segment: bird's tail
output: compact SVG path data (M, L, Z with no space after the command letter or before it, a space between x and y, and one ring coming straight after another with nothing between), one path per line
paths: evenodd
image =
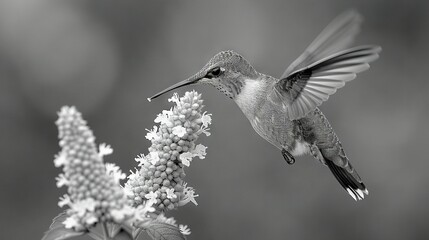
M335 164L335 163L331 161L326 159L326 164L329 168L335 177L342 186L356 201L364 199L364 195L368 195L368 191L366 187L362 181L357 173L350 164L350 162L348 163L349 165L348 169L349 168L352 173L351 173L345 168L340 167Z

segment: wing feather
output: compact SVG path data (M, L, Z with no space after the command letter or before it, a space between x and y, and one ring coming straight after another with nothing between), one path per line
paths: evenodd
M356 74L352 73L341 73L336 72L332 73L323 72L319 72L312 75L311 80L332 80L341 82L344 81L349 81L355 78L356 76Z
M361 64L333 64L329 66L323 67L320 69L318 70L323 71L326 73L328 73L343 72L341 73L348 72L354 72L358 73L366 70L369 69L369 64L365 63Z
M362 18L356 11L352 10L344 13L333 20L316 38L296 60L288 67L280 78L284 78L302 69L323 58L348 47L353 41L360 29Z
M316 89L312 87L308 87L307 89L307 93L315 102L317 106L321 104L322 102L327 100L327 96L326 92L331 91L332 91L332 95L335 91L335 88L326 88L322 90Z
M360 46L333 54L320 60L315 62L309 66L285 78L281 79L274 85L274 89L268 97L274 103L283 106L287 113L287 115L291 120L298 119L304 116L328 99L330 95L334 94L338 89L344 86L346 82L350 81L356 78L356 74L369 69L369 63L377 59L382 48L375 46Z

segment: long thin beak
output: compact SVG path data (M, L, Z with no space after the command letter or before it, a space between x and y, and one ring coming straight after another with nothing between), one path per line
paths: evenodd
M149 98L148 97L148 101L150 101L155 98L159 97L161 95L171 91L180 87L196 83L197 82L201 79L202 79L201 74L197 74L185 80L179 82L165 89Z

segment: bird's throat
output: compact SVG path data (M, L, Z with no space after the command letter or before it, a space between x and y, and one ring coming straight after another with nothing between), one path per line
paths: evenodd
M229 80L229 79L221 82L213 83L211 84L214 86L221 92L231 99L235 99L241 92L245 84L243 80Z
M260 101L261 97L260 95L264 93L266 91L261 91L263 88L263 82L258 80L248 79L244 79L243 82L241 89L234 99L237 104L242 110L246 115L254 112L256 106L258 106Z

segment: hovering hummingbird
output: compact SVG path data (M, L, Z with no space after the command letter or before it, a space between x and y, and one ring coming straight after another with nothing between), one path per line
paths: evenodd
M376 60L381 49L379 46L369 45L347 48L351 43L359 30L361 21L360 15L354 11L349 11L334 19L317 37L307 48L285 71L279 79L257 72L248 61L234 51L223 51L215 55L199 72L187 79L173 85L148 99L149 101L171 90L187 85L202 83L213 85L228 97L233 99L248 119L254 129L260 136L279 149L287 163L293 164L296 156L309 153L329 168L335 177L346 191L356 200L362 200L368 194L368 190L347 157L340 141L324 115L318 107L347 82L353 80L357 73L367 70L370 62Z

